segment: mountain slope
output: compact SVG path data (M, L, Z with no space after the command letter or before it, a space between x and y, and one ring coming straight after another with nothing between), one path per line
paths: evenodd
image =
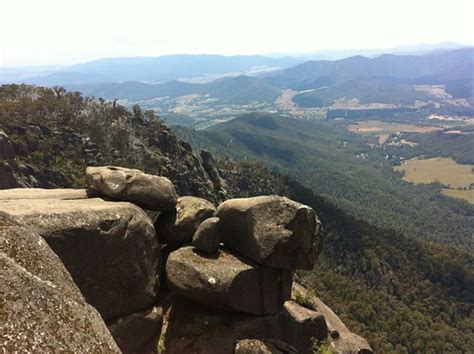
M78 91L88 96L101 97L105 99L115 99L144 100L162 96L176 97L191 94L199 94L203 95L207 94L214 98L218 98L229 103L244 104L253 101L273 101L281 94L281 90L257 78L242 75L235 77L230 77L218 79L204 84L190 83L178 81L171 81L161 84L150 84L138 82L110 83L104 83L84 85L67 85L67 89Z
M151 112L129 112L119 105L85 99L76 94L50 89L14 85L0 87L0 128L8 134L8 139L1 133L2 152L0 183L4 183L5 171L14 166L21 180L31 186L52 187L84 186L84 167L88 164L117 164L167 176L175 183L181 195L196 195L216 201L233 197L244 197L265 194L280 194L313 206L324 224L324 243L322 256L318 265L313 271L299 274L300 279L332 306L353 329L366 336L376 353L414 352L470 352L474 351L472 313L474 301L474 273L472 256L451 248L407 238L391 230L378 228L349 216L322 197L292 180L270 172L259 164L248 161L235 162L226 157L215 161L209 153L199 153L172 133ZM276 131L280 128L280 119L256 119L251 116L242 119L252 130L265 129ZM215 135L220 146L232 148L228 135ZM266 153L280 150L263 145ZM330 143L331 135L325 143Z
M474 221L474 207L439 195L437 186L427 185L414 186L401 180L400 175L392 170L392 165L385 159L385 155L372 149L357 136L324 121L308 121L291 119L270 114L253 113L241 116L231 121L214 126L206 130L198 132L181 128L175 129L179 136L200 148L205 148L217 154L225 154L240 159L253 159L261 162L269 167L293 178L359 219L365 220L381 227L392 228L410 236L446 243L468 250L473 250L472 237Z
M334 86L326 87L311 91L298 94L292 100L301 107L326 107L332 105L337 99L351 99L356 98L361 104L378 103L383 103L399 105L414 105L417 100L427 99L427 94L423 92L415 90L412 86L390 83L383 83L360 80L353 79L342 83L335 84Z
M473 81L474 63L474 48L466 48L420 56L398 55L387 54L371 59L360 56L356 56L334 61L309 61L290 68L267 74L266 79L269 83L279 87L290 88L302 90L332 85L351 80L358 79L392 83L444 84L461 80Z

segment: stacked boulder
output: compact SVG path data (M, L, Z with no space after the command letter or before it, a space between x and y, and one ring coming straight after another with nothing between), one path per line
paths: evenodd
M316 260L320 242L320 223L312 209L283 197L273 196L229 200L221 204L213 214L211 208L205 210L211 217L188 229L186 240L194 245L180 248L170 254L166 263L166 274L170 287L179 295L204 305L221 309L259 315L273 314L281 310L285 301L291 298L292 271L298 268L311 269ZM178 214L187 213L187 208L178 209ZM160 217L155 226L160 231ZM219 250L219 241L223 242L223 247Z
M83 299L97 310L104 322L97 318L95 310L80 315L102 331L81 348L98 347L101 343L112 351L118 350L110 335L103 330L106 325L121 351L129 353L233 353L308 353L312 351L314 342L328 340L338 352L360 352L371 349L363 339L351 333L333 318L339 319L316 300L307 302L313 307L303 306L295 293L292 272L297 269L312 269L321 249L320 223L314 211L309 207L280 196L266 196L227 200L216 207L207 200L191 196L177 196L173 183L164 177L150 175L138 170L108 166L86 168L86 176L90 190L69 190L15 189L0 191L0 209L17 222L14 232L8 229L12 240L26 224L39 240L37 245L50 247L65 266L63 278L71 277L84 298L68 290L80 305L83 312L87 310ZM24 330L19 325L14 330L20 334L34 328L35 332L50 333L54 327L49 321L40 321ZM6 315L22 317L28 314L11 312ZM334 344L335 330L338 334L339 345ZM86 343L84 336L76 336ZM57 338L62 344L66 338Z

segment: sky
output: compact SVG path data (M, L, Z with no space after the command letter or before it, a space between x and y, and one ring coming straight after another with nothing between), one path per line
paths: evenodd
M306 53L324 50L386 48L402 45L451 41L474 46L474 0L385 0L371 1L345 0L215 0L211 1L191 0L58 0L54 1L38 0L0 0L0 66L22 66L64 64L68 65L106 57L139 56L154 56L183 53L196 54L206 53L228 55L243 54L292 53Z

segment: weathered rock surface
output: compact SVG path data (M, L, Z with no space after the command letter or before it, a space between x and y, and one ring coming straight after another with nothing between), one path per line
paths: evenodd
M140 312L121 318L113 323L108 325L110 331L120 349L124 353L158 353L158 346L163 320L161 309L154 307L148 310Z
M200 224L193 237L192 242L193 246L198 250L205 253L210 254L215 254L218 252L220 241L220 234L218 224L220 219L216 217L212 217L205 220Z
M0 200L12 200L43 199L57 199L64 200L87 199L96 196L96 192L92 190L80 189L53 189L31 188L15 188L11 189L6 189L1 191L0 196Z
M317 340L322 341L326 339L328 335L328 328L324 316L320 313L304 307L293 301L287 301L284 305L286 311L283 315L287 316L287 320L291 325L292 331L298 335L298 342L294 345L300 350L310 348L313 346L313 340Z
M222 241L226 247L260 264L273 267L296 269L312 269L319 253L321 245L320 224L312 208L293 201L287 198L278 196L259 196L261 197L231 199L220 204L217 210L217 215L220 219L220 226Z
M371 348L365 339L349 331L349 330L335 313L317 297L310 294L305 288L293 282L292 293L292 298L304 298L305 305L310 307L317 312L324 316L330 336L330 348L337 353L357 353L366 354L373 353Z
M239 340L235 345L234 354L284 354L297 353L296 349L281 341L273 340L269 339L265 340L253 339L247 339L243 340Z
M156 296L157 280L157 271L160 255L159 243L150 220L142 210L133 204L121 202L108 202L99 198L87 199L31 199L31 191L24 189L25 198L21 199L18 191L15 199L4 199L10 192L0 190L0 209L17 217L22 222L30 226L43 237L65 265L88 302L97 308L105 320L143 310L152 305ZM65 194L76 194L72 191Z
M291 272L287 270L254 266L244 262L229 253L222 251L215 257L204 257L196 252L193 247L189 246L174 251L169 255L166 266L167 277L170 288L180 295L203 305L233 311L250 313L259 315L279 312L283 304L291 296Z
M193 303L183 302L176 302L166 313L160 343L162 348L166 348L166 353L196 353L209 354L232 353L238 341L251 338L266 341L270 339L283 342L296 349L298 353L312 353L312 346L311 337L307 338L308 333L308 322L296 320L285 305L277 314L256 316L240 313L213 310L197 306ZM320 339L328 331L317 333L320 327L314 326L310 334Z
M4 160L13 158L15 155L12 142L11 140L6 133L2 130L0 130L0 159Z
M86 172L86 176L89 186L103 195L121 201L128 201L146 209L162 211L171 210L175 207L177 199L176 191L174 186L168 178L164 177L146 174L140 170L111 166L106 166L102 167L87 167Z
M191 243L194 234L202 221L215 215L216 209L211 202L204 199L190 196L184 196L177 199L176 210L161 213L155 223L155 228L159 239L161 243L175 246L179 246L186 243Z
M67 271L61 262L41 236L19 223L7 214L0 211L0 350L8 353L17 352L50 352L54 351L83 352L120 352L98 312L86 302Z

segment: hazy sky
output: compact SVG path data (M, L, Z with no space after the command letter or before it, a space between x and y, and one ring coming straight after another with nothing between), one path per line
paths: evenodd
M253 54L283 52L311 52L328 49L385 48L399 45L451 41L474 45L474 0L380 0L376 1L300 0L242 0L236 1L134 0L59 0L55 1L37 0L0 0L0 66L13 66L61 64L71 64L104 57L129 56L155 56L174 53Z

